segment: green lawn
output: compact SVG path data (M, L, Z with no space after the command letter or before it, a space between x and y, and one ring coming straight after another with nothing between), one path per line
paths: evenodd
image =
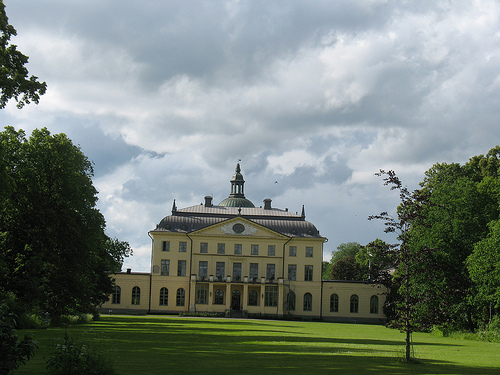
M41 346L34 358L15 373L22 374L44 374L45 361L54 337L63 337L65 332L96 344L114 362L116 371L121 374L356 374L500 374L500 344L436 337L429 334L414 334L415 352L421 364L403 364L404 335L395 330L373 325L253 320L215 319L155 316L103 316L101 321L67 328L54 328L32 331Z

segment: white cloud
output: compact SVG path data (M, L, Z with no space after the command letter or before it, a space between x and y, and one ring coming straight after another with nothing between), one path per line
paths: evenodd
M121 3L43 0L37 2L21 0L7 3L7 15L20 34L15 40L20 50L30 56L29 71L47 81L49 89L37 107L31 105L19 112L12 103L0 115L4 123L29 130L46 125L53 132L64 132L87 153L91 154L98 172L95 183L100 193L99 206L107 219L109 233L132 243L137 255L126 264L148 271L150 246L147 231L168 214L174 197L180 207L200 203L204 195L213 194L215 202L226 198L235 163L240 157L247 184L246 193L256 204L269 196L277 206L298 210L305 204L308 216L330 240L326 246L328 254L342 241L369 242L381 229L366 221L367 215L391 209L397 202L373 174L380 169L393 169L413 189L423 177L423 172L436 162L464 162L471 156L489 151L500 137L499 119L500 5L494 0L476 0L472 2L424 1L415 2L363 1L334 2L286 1L234 1Z

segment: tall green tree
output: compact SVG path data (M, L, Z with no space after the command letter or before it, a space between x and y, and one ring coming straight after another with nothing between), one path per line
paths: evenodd
M28 139L24 132L8 127L0 135L1 147L4 151L0 162L7 177L7 186L0 202L2 243L0 257L5 265L2 269L5 291L14 293L18 301L28 308L48 312L55 316L67 313L90 312L107 298L113 286L108 273L119 271L124 257L132 253L127 243L111 239L105 235L105 219L96 208L97 192L92 183L93 169L90 160L63 134L52 135L47 129L34 130Z
M47 86L45 82L40 82L36 76L29 76L28 70L25 65L28 63L28 57L17 50L17 46L10 43L11 37L17 35L15 28L9 24L3 0L0 0L0 89L1 93L0 98L0 108L4 108L9 100L13 98L16 100L18 108L22 108L26 104L31 102L38 103L41 95L45 94Z
M467 265L472 281L475 283L474 288L475 293L471 297L472 302L475 304L478 310L479 318L482 323L491 322L492 317L500 314L500 221L497 220L490 223L490 231L487 237L478 242L474 246L474 250L467 260Z
M400 243L380 247L380 250L387 251L387 257L396 256L393 290L397 286L397 291L391 295L391 301L394 313L392 325L405 333L405 354L406 362L411 362L413 358L411 349L413 332L420 330L431 324L434 314L430 314L427 308L434 299L432 290L425 288L425 281L428 276L423 273L428 269L436 266L429 262L429 255L434 250L422 248L415 252L410 246L412 227L420 224L423 218L423 212L429 205L428 196L417 190L410 192L393 171L381 171L375 175L384 176L384 185L389 186L391 190L398 190L401 202L397 211L397 217L393 217L386 212L370 216L368 220L379 219L385 221L385 233L395 233Z

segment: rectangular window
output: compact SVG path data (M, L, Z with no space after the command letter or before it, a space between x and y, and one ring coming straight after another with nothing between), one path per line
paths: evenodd
M275 276L275 264L267 264L266 275L266 279L271 281L274 280Z
M181 242L183 241L179 242L179 252L186 252L187 248L187 242Z
M216 276L219 281L222 281L225 275L225 262L216 262Z
M208 288L209 290L208 284L198 284L196 287L196 303L199 304L207 304L208 302Z
M258 299L259 295L257 291L255 290L250 290L248 296L248 305L251 306L258 306Z
M165 276L169 276L170 262L169 260L161 260L161 275Z
M288 267L288 280L292 281L296 281L296 277L297 265L291 264L289 264Z
M242 244L235 244L234 247L234 254L239 255L243 254L242 253Z
M305 265L305 268L304 281L313 281L313 265Z
M268 256L275 256L275 245L268 245Z
M206 279L208 275L208 261L199 261L199 271L198 276L203 279Z
M258 263L250 263L250 280L253 281L257 281L258 275Z
M308 257L313 257L313 247L306 247L306 251L305 256Z
M113 291L112 300L112 304L120 304L121 300L121 288L118 286L114 286Z
M297 247L295 246L290 246L289 249L289 256L292 257L296 257L297 249Z
M266 286L265 289L265 306L277 306L278 296L278 287L274 286Z
M241 281L242 264L240 263L233 263L233 277L234 281Z
M217 253L220 254L225 254L225 243L218 243L217 249Z
M257 245L251 245L251 255L258 255L259 246Z
M162 251L170 251L170 241L162 241Z
M200 253L208 253L208 243L200 243Z
M179 259L178 264L177 276L186 276L186 260L180 260Z

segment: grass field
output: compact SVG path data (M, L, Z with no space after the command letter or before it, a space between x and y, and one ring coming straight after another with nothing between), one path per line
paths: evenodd
M103 316L100 321L70 327L31 331L40 345L35 357L18 370L16 374L44 374L45 363L54 339L63 337L66 332L85 341L91 341L112 360L118 374L359 374L500 374L500 344L438 337L428 334L414 334L415 354L420 361L419 365L401 363L404 356L404 335L395 330L373 325L257 320L246 320L151 316ZM18 331L21 335L27 331Z

